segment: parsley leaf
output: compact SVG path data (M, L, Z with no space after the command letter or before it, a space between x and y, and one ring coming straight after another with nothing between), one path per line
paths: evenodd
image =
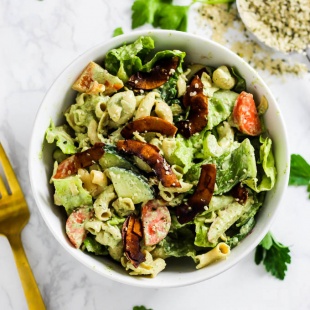
M281 242L276 241L272 234L269 232L260 243L257 247L255 253L255 262L258 266L262 261L265 266L266 270L272 274L272 275L281 280L285 279L285 274L287 270L287 265L291 263L290 251L289 248L280 243Z
M187 30L189 8L195 3L215 4L226 3L231 3L236 0L193 0L189 5L185 6L177 5L173 5L173 0L135 0L131 8L132 12L132 29L137 28L145 24L150 24L154 27L165 29L177 30L186 32Z
M300 155L296 154L292 154L291 157L291 164L289 181L289 185L295 185L299 186L302 185L307 186L307 190L309 194L309 200L310 198L310 166L304 158Z
M120 27L116 28L115 28L113 32L113 37L115 37L123 34L124 33L122 28Z
M158 9L160 9L162 2L167 2L165 1L155 0L151 1L147 0L135 0L132 6L132 29L134 29L145 24L153 24L155 15Z
M135 0L132 6L132 28L134 29L145 24L150 24L154 27L158 27L164 29L171 29L175 30L186 31L187 27L187 16L188 10L190 6L183 6L173 5L171 0L155 0L151 1L147 0Z
M310 166L303 157L297 154L292 154L291 157L291 167L290 172L289 185L308 185L310 182Z
M166 5L162 5L161 9L157 11L155 17L153 25L154 27L158 27L164 29L170 29L182 31L186 32L187 28L188 20L188 14L189 6L178 6L170 4L164 4Z
M148 309L144 306L135 306L134 305L133 310L151 310L153 309Z

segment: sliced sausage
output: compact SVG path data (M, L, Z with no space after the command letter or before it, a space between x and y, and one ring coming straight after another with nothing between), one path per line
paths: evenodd
M154 67L148 72L142 72L140 71L130 77L128 83L132 88L138 89L149 90L157 88L166 83L170 76L173 74L177 67L179 62L179 57L173 57L171 58L164 58L157 61Z
M67 158L59 164L59 165L55 174L52 178L59 179L64 178L68 176L76 174L79 168L84 168L90 166L95 162L93 161L97 161L103 156L104 152L104 144L102 143L96 143L94 146L85 151L77 153Z
M132 214L127 217L124 223L122 229L122 238L124 247L124 251L125 255L136 269L141 263L145 261L145 255L141 251L140 241L142 240L142 228L141 221L136 215Z
M91 208L89 207L81 207L72 212L67 219L66 224L66 233L70 241L76 248L80 248L83 242L86 237L87 232L84 227L84 222L89 219L93 216L93 212Z
M216 166L213 164L206 164L201 166L201 172L198 184L193 195L189 197L187 202L180 205L175 208L177 218L179 223L183 224L189 222L194 219L196 215L204 211L206 206L208 206L213 195L216 177Z
M142 206L141 215L143 230L144 241L146 246L156 245L157 244L166 237L169 231L171 224L171 219L169 210L163 202L159 200L151 200Z
M181 187L180 183L170 166L166 161L164 157L160 155L159 150L156 146L146 143L134 140L119 140L117 143L117 149L128 154L137 156L138 157L147 163L158 178L162 183L164 187Z
M183 104L185 108L190 107L189 114L187 120L180 121L176 124L178 128L178 132L186 138L188 138L194 134L204 129L207 124L208 108L208 97L203 94L203 84L199 76L197 74L192 80L190 85L189 85L183 98Z
M173 136L176 134L177 128L171 123L161 118L157 117L149 116L145 116L147 117L142 117L129 123L122 129L121 134L125 139L130 139L136 131L140 133L149 132L157 132L167 136Z

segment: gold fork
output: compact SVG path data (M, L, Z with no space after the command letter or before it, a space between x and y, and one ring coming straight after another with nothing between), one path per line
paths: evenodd
M10 188L10 191L8 191L0 175L0 233L7 237L13 251L15 260L26 298L29 309L46 309L36 282L24 251L21 240L21 231L28 222L30 215L25 198L19 184L8 158L1 144L0 145L0 159L7 182Z

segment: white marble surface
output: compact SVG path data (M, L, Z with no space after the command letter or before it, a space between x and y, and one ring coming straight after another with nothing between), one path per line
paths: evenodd
M48 309L131 309L135 305L144 305L154 310L177 309L272 309L310 309L310 284L309 280L310 268L310 203L305 188L287 188L282 206L272 227L272 231L279 240L291 248L292 262L284 281L280 281L267 274L263 267L254 265L254 251L237 265L223 274L208 281L187 287L168 289L147 289L131 287L108 280L89 270L67 254L54 238L46 227L34 201L30 188L27 165L28 147L35 115L46 92L55 78L73 59L100 41L110 38L115 27L121 26L126 32L130 30L130 8L132 1L86 0L0 0L0 140L6 150L15 169L25 194L31 213L30 221L22 233L23 244L38 284ZM278 100L286 123L289 136L291 153L301 153L310 163L310 73L299 77L286 76L278 77L262 71L261 74L265 79ZM10 248L6 238L0 236L0 310L23 310L27 307ZM200 33L192 24L189 31Z

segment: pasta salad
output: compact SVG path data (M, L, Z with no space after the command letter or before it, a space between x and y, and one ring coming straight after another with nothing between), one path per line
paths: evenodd
M271 141L263 121L263 116L268 108L268 101L263 97L257 105L252 94L247 92L245 81L236 68L224 65L212 67L201 64L186 64L186 52L175 50L155 51L154 40L146 36L108 52L102 64L89 62L72 87L77 93L75 100L64 113L66 123L56 126L52 121L45 135L47 142L56 145L53 153L54 167L50 182L54 189L54 204L64 208L66 215L66 233L73 246L90 254L108 256L121 264L130 275L155 276L165 268L167 260L171 257L191 257L198 270L229 255L231 249L250 233L255 225L257 213L263 204L266 192L272 189L276 180L276 171Z

